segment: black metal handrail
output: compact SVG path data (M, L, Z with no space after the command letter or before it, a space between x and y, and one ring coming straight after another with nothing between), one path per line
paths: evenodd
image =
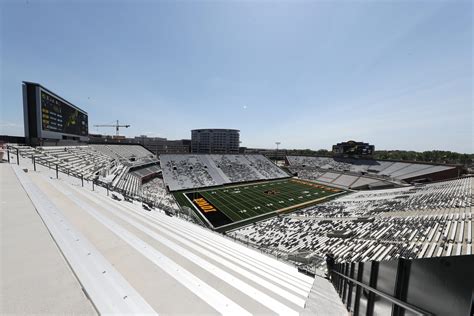
M359 286L383 298L404 309L412 312L417 315L435 315L432 313L427 311L396 298L391 295L387 294L372 287L356 280L341 273L333 270L332 273L344 278L350 282Z

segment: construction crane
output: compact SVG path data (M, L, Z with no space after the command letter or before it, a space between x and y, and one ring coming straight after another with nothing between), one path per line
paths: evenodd
M116 129L116 136L119 136L119 131L120 127L128 128L131 126L129 125L120 125L118 120L117 119L116 124L106 124L94 125L94 127L115 127Z

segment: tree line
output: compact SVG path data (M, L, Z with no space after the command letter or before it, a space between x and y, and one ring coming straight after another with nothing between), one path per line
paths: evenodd
M436 163L451 164L456 164L466 166L472 166L474 162L474 154L469 154L446 151L436 150L419 152L415 151L395 150L376 150L372 158L374 159L387 160L399 160ZM279 154L292 155L320 156L331 157L333 156L333 152L325 149L316 150L306 149L297 149L291 150L285 149Z

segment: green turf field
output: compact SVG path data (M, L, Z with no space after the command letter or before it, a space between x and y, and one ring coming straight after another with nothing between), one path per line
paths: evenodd
M267 217L276 213L292 211L296 209L308 206L312 204L320 203L330 197L343 193L343 190L298 179L286 179L263 182L259 182L240 185L226 186L193 191L175 192L176 200L183 206L187 206L191 208L203 219L215 228L228 225L234 223L246 223Z

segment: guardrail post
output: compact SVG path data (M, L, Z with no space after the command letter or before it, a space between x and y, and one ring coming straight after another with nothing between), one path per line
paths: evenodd
M345 280L344 278L339 275L338 276L338 292L340 297L342 298L343 285ZM337 267L337 272L344 274L343 264L338 264Z
M82 187L84 187L84 183L83 174L81 174L81 183Z
M109 185L107 185L106 189L107 187L107 196L109 196Z
M346 297L347 292L348 280L344 278L343 287L342 298L342 300L345 304L347 301L347 295ZM343 274L346 276L350 275L349 274L349 263L344 263L343 266Z
M375 289L376 289L377 283L379 266L379 262L373 261L371 265L371 269L370 276L369 286ZM368 297L367 306L367 316L373 316L375 297L375 293L371 292L370 292Z
M349 285L347 297L347 301L346 305L349 310L350 310L351 305L352 301L352 296L353 286L354 286L353 282L349 282ZM349 276L352 280L354 277L355 263L353 262L351 263L350 264L350 274Z
M16 148L17 161L17 165L19 165L19 150L20 149Z
M35 156L32 156L33 160L34 171L36 171L36 161Z
M59 178L58 175L58 164L56 164L56 178L58 179Z
M356 316L360 315L359 314L359 310L361 293L362 289L360 285L357 285L356 287L356 291L354 305L354 311L353 315ZM359 262L357 270L357 281L362 282L363 275L364 263L363 262Z
M408 286L410 273L411 261L406 259L400 258L398 262L395 287L394 293L394 297L402 301L406 302L407 296ZM404 309L397 305L393 303L392 314L394 316L404 316Z
M7 146L7 158L9 164L10 162L10 153L9 146Z
M92 180L92 191L94 191L94 180Z

